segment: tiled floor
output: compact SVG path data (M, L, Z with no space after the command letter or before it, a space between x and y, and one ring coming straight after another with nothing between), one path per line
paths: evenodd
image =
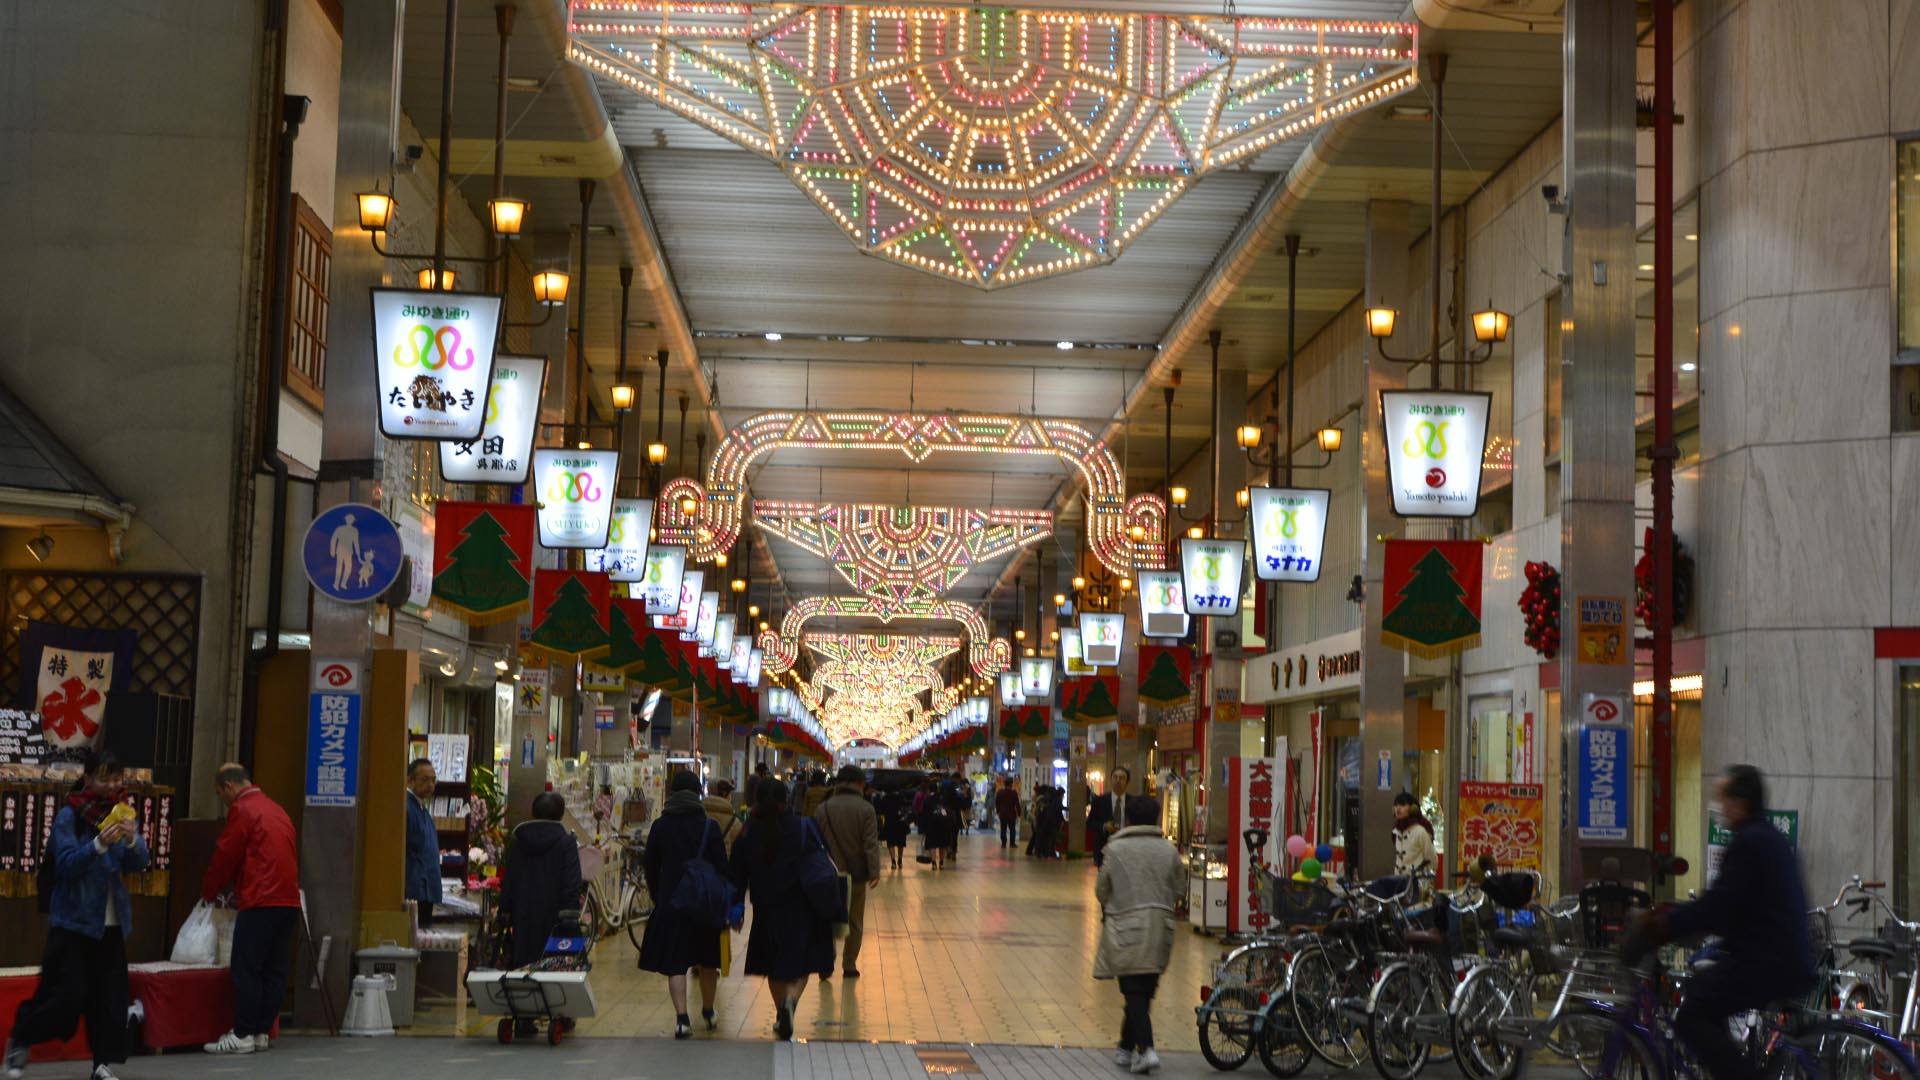
M1112 982L1095 982L1090 976L1099 912L1092 895L1094 869L1089 861L1042 863L999 850L996 838L976 834L964 837L958 866L936 873L913 862L910 848L905 871L889 873L868 901L866 939L859 962L861 978L810 985L796 1016L797 1035L811 1039L894 1042L946 1042L1076 1047L1110 1047L1117 1037L1121 999ZM597 947L592 978L600 1015L580 1024L578 1035L650 1038L671 1032L674 1018L664 978L636 970L634 950L623 934ZM1208 937L1182 932L1153 1009L1157 1044L1167 1050L1196 1050L1194 1005L1221 947ZM720 981L718 1032L698 1038L770 1039L774 1013L763 982L737 973L746 940L735 937L735 974ZM420 1015L415 1034L491 1034L491 1024L469 1014L461 1026L446 1010Z

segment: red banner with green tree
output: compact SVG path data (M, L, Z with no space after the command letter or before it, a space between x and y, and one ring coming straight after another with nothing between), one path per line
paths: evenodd
M532 647L563 658L596 657L610 648L609 637L611 582L604 572L540 569L535 574L533 591L534 621L529 643Z
M531 505L461 502L436 503L432 603L435 608L457 615L476 625L507 621L527 610L532 585L535 508Z
M1481 644L1482 560L1485 545L1479 540L1455 541L1389 540L1387 546L1383 578L1384 599L1381 644L1427 659L1449 656Z
M1141 645L1139 657L1139 679L1138 692L1140 701L1152 707L1164 709L1185 704L1191 700L1192 652L1186 646L1163 646Z

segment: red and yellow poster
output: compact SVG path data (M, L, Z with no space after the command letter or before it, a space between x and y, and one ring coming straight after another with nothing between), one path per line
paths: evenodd
M1542 870L1544 836L1542 788L1536 785L1465 781L1460 786L1459 806L1461 835L1459 858L1468 865L1478 860L1482 854L1490 854L1500 870Z

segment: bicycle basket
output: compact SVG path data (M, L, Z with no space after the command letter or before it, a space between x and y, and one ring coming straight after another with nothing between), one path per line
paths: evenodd
M1269 911L1281 926L1319 926L1331 920L1338 900L1328 888L1316 882L1299 882L1273 875L1268 875Z
M1536 879L1533 875L1521 872L1506 872L1487 876L1482 886L1483 891L1498 907L1509 910L1524 910L1532 903L1536 889Z

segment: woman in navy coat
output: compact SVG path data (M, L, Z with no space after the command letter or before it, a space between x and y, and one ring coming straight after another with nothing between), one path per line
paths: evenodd
M829 975L836 959L831 925L815 915L800 884L799 867L802 856L815 844L824 844L815 827L789 810L790 792L786 784L769 778L757 785L755 807L746 833L735 843L731 857L732 881L747 892L754 910L744 968L745 974L765 976L777 1009L776 1034L782 1041L792 1038L792 1014L812 974Z
M682 1040L691 1034L687 1005L687 973L690 967L699 978L703 1018L709 1031L716 1027L714 1004L721 961L720 931L695 925L670 906L689 862L702 858L724 877L729 869L721 833L705 812L701 782L694 772L683 770L674 774L663 812L650 829L643 859L643 872L655 906L640 947L639 968L668 976L670 994L676 1011L675 1037Z

